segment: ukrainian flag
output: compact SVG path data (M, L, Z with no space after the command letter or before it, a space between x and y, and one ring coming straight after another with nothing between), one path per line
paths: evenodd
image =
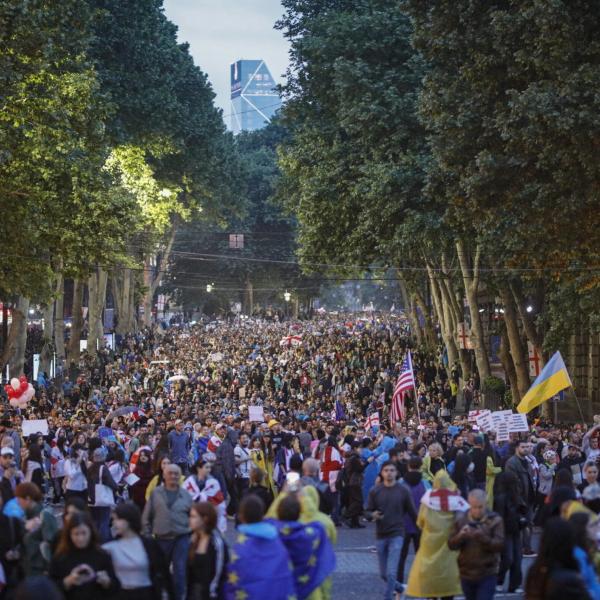
M560 352L556 352L545 366L517 407L518 413L526 413L563 390L572 386L566 367Z

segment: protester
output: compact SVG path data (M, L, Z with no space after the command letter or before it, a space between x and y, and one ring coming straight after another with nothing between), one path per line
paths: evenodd
M493 598L495 593L501 553L504 546L504 528L502 518L495 513L488 511L486 493L480 489L474 489L469 493L468 500L470 506L469 510L456 520L453 531L448 541L448 545L451 550L458 550L458 563L462 589L466 600L489 600Z
M165 558L157 541L152 538L141 536L141 513L138 507L132 503L121 503L116 506L112 514L112 528L113 534L116 539L107 543L102 546L111 556L114 569L121 588L119 595L119 600L161 600L163 592L172 598L172 587L171 578Z
M222 597L224 590L226 568L229 558L228 548L217 528L217 513L213 505L208 502L200 502L192 505L190 513L190 528L192 533L187 568L187 579L188 585L187 600L208 600Z
M417 524L421 531L420 545L410 571L406 591L408 595L423 598L445 598L462 594L457 561L457 553L448 549L448 540L458 513L468 509L469 505L456 490L456 486L445 471L439 471L434 478L432 489L427 491L422 498L417 520Z
M189 515L192 504L192 496L180 485L181 475L181 468L173 463L164 467L164 484L156 488L152 493L144 509L142 520L143 524L142 531L147 535L154 535L168 563L172 567L175 600L184 600L186 587L186 575L187 557L190 540Z
M114 571L110 555L99 547L97 535L91 517L85 513L76 513L68 519L62 533L55 553L49 567L49 575L61 590L66 600L102 600L115 595L119 589L119 583Z
M404 526L404 516L408 515L416 520L417 515L411 495L407 488L397 481L397 469L394 463L388 461L382 465L381 472L382 483L374 487L370 492L367 506L367 510L376 523L376 545L379 563L380 576L386 583L385 600L391 600L396 592L404 592L404 587L397 579L397 571L405 533Z

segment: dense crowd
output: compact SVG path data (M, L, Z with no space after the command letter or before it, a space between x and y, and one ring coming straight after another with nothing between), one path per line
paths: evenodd
M105 347L93 356L86 354L59 380L38 376L36 396L24 410L5 409L0 425L0 598L126 598L134 600L231 598L237 600L306 598L325 600L331 597L337 527L364 528L367 521L375 521L375 543L386 600L403 593L420 598L448 598L462 594L468 599L486 600L502 589L534 599L600 598L600 586L596 572L600 505L598 425L555 425L536 418L528 431L498 443L494 431L482 432L467 416L479 403L479 380L463 381L459 365L448 365L442 349L433 353L412 347L407 322L394 315L343 320L336 318L284 323L253 319L173 325L126 336L115 351ZM404 355L410 349L414 365L416 402L407 399L407 419L391 424L388 411ZM47 420L48 431L22 436L22 420ZM534 560L525 580L521 568L524 555ZM417 554L409 569L406 563L412 546Z

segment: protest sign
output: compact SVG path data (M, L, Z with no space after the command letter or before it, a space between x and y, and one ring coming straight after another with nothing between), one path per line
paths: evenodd
M517 413L515 414L511 414L508 421L508 429L510 433L523 432L528 432L529 428L526 414Z
M249 416L249 421L264 422L264 410L262 406L248 406Z
M487 414L477 417L477 425L482 432L486 433L493 430L493 422L490 410Z
M487 409L483 409L479 410L473 410L469 411L468 416L468 421L473 423L477 423L477 418L483 416L488 415L492 412L491 411Z
M497 437L497 441L508 441L510 438L509 433L509 420L512 414L512 410L506 410L502 411L496 411L491 413L492 425L493 430L496 431Z
M41 419L39 420L23 420L21 425L22 429L23 437L26 437L32 434L36 434L40 433L43 435L48 435L48 424L46 419Z

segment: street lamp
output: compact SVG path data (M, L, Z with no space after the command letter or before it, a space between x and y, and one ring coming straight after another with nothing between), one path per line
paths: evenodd
M284 298L286 302L289 302L291 298L291 294L290 292L286 290L284 294Z
M527 313L531 313L533 311L533 307L530 305L529 304L526 308L526 311Z
M286 290L284 294L285 306L286 306L285 315L287 319L289 316L289 303L291 298L291 294L290 292Z
M206 291L209 293L211 293L213 289L214 284L210 284L210 283L206 285Z

